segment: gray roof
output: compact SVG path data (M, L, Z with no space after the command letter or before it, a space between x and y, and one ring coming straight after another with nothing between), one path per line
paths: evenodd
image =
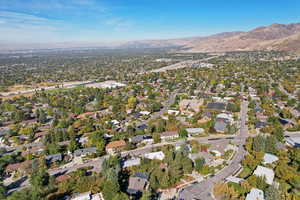
M208 103L206 107L206 109L213 110L225 110L226 106L227 105L223 103L211 102L212 103Z
M143 192L146 188L148 181L147 182L148 174L144 173L136 173L135 175L129 178L129 185L127 191L128 193L134 195Z
M3 136L9 133L10 132L10 128L3 128L1 129L0 130L0 136Z
M246 199L247 200L264 200L264 193L263 191L256 188L252 188L250 192L250 193L247 194Z
M90 147L88 148L75 150L74 153L75 156L80 156L85 155L91 153L96 153L97 152L97 148L95 147Z
M216 131L225 132L227 129L227 123L226 122L221 120L217 120L214 126L214 128Z
M268 125L266 122L258 121L256 122L255 123L255 128L262 128Z
M45 157L46 161L52 163L52 162L61 161L62 159L62 154L58 153L58 154L49 155Z
M146 136L144 135L138 135L136 136L135 136L131 138L130 137L130 141L134 143L138 143L142 141L143 141Z
M123 168L139 165L141 163L141 159L139 158L135 158L131 159L124 161L122 165L123 167Z
M286 138L286 142L290 145L294 147L300 147L300 137L296 136L294 137L290 137Z
M200 134L204 132L204 129L202 128L187 128L186 131L187 129L188 134L192 135L195 134Z

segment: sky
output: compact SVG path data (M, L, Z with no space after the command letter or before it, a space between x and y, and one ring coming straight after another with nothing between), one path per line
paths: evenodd
M255 28L259 26L264 26L276 23L281 23L286 24L300 22L300 0L0 0L0 42L15 43L44 43L67 42L105 42L139 40L152 39L166 39L196 36L204 36L221 32L238 31L247 31Z

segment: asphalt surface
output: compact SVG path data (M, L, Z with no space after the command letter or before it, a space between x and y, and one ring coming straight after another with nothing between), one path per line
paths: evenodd
M239 145L237 152L227 167L224 168L212 177L209 178L197 184L192 185L185 188L179 192L178 200L213 200L212 192L214 184L218 182L224 181L227 177L237 172L241 168L240 164L244 157L246 153L243 147L245 143L247 137L248 131L246 123L247 115L248 101L243 101L241 105L241 109L240 118L241 124L240 129L237 135L234 140L236 144L240 144Z

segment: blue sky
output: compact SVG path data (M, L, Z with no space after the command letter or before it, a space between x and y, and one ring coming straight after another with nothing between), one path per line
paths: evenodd
M203 36L220 32L235 31L245 31L250 30L258 26L268 25L274 23L289 23L300 22L300 0L294 0L184 0L68 0L0 0L0 42L29 43L70 42L80 41L81 42L103 42L137 40L150 39L159 39L176 38L194 36Z

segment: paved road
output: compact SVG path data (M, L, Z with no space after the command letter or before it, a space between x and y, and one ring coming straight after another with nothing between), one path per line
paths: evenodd
M245 143L247 137L248 131L246 123L248 103L247 101L243 101L241 105L241 111L240 115L241 125L240 130L234 140L236 144L240 144L237 152L232 160L228 165L228 166L223 169L214 176L203 181L195 185L192 185L187 187L180 191L178 199L187 200L212 200L214 199L211 194L214 184L221 181L235 173L240 169L240 163L243 159L246 153L246 152L243 147Z

